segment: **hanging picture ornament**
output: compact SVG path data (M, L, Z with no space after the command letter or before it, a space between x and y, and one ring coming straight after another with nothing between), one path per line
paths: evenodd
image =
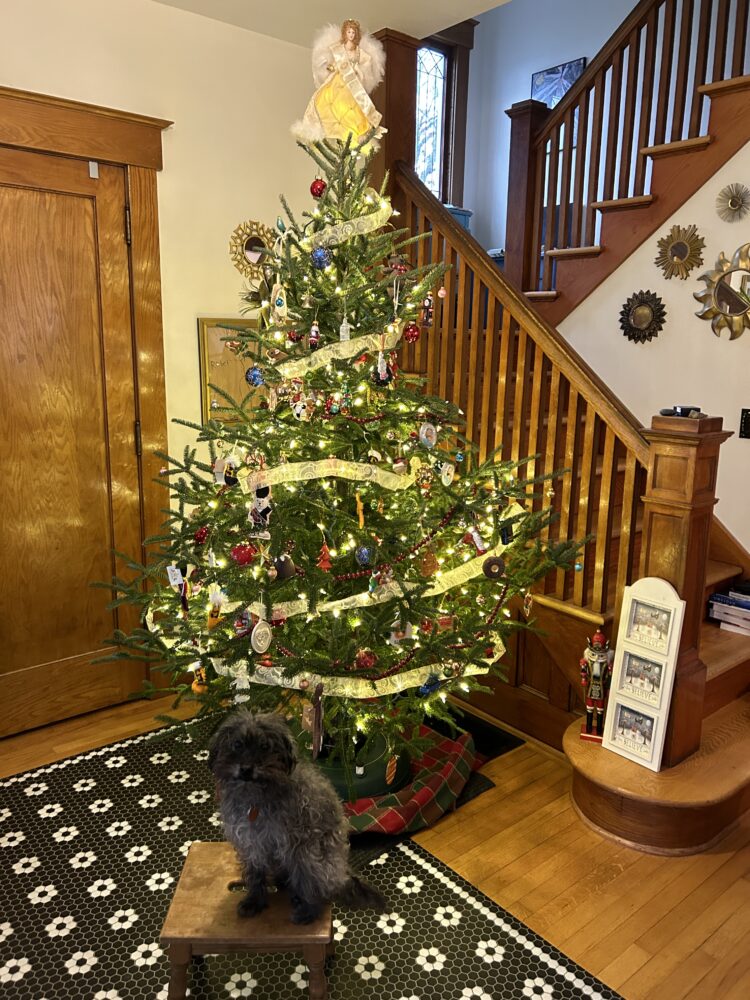
M705 240L697 234L697 227L693 225L686 227L674 225L668 234L660 239L657 244L659 252L654 261L662 270L666 279L677 277L684 280L695 267L703 263L701 251L705 245Z
M750 211L750 188L740 183L734 183L724 187L719 193L716 200L716 210L720 218L725 222L734 223L742 220Z
M331 264L332 256L330 252L326 247L318 246L313 249L311 253L311 262L313 267L318 270L323 270Z
M440 476L442 484L446 487L448 487L453 483L455 476L455 465L450 462L443 462L440 468Z
M419 339L420 333L420 327L414 322L408 322L403 329L403 334L405 341L409 344L413 344Z
M264 385L264 378L261 369L256 365L254 365L245 371L245 379L248 384L257 387Z
M437 431L434 425L428 421L421 424L419 431L419 439L421 444L428 449L432 449L435 445L437 441Z
M666 316L666 310L662 301L658 295L648 290L634 293L623 306L620 313L620 325L624 335L633 342L644 343L656 337L663 327Z
M422 322L423 326L429 326L432 324L434 303L433 297L431 293L428 293L423 301L422 308Z
M694 298L703 304L697 315L703 319L711 321L713 331L718 337L725 330L729 330L730 340L738 338L750 324L750 244L747 243L737 249L730 262L721 252L714 270L701 275L699 279L707 284L705 290L694 293Z
M251 280L259 281L264 278L264 257L273 247L276 237L274 231L269 227L260 222L249 220L237 226L231 236L229 249L231 258L234 265L241 274Z
M266 621L262 619L256 623L251 632L250 639L250 643L252 648L256 653L261 654L265 653L270 647L272 639L272 630L270 624Z
M504 575L505 569L505 564L503 559L499 556L491 556L484 560L482 567L483 572L486 577L492 580L498 580Z
M313 197L317 199L321 198L325 192L328 184L320 177L316 177L310 185L310 192Z

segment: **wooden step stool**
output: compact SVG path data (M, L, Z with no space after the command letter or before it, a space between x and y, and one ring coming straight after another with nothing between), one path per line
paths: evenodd
M321 917L311 924L299 925L291 923L291 903L286 891L269 892L269 908L255 917L243 918L237 914L237 904L245 894L236 890L242 883L242 874L233 848L226 842L196 842L191 845L161 933L161 943L168 951L170 966L168 1000L184 1000L186 993L189 967L193 958L204 955L249 952L258 953L296 951L301 952L309 968L309 995L312 1000L325 1000L327 993L325 958L334 953L331 908L328 904Z

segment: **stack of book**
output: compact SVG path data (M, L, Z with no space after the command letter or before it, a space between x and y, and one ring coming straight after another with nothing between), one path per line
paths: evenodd
M720 628L737 633L750 636L750 582L745 582L734 586L726 593L714 593L711 597L709 603L709 617L720 622Z

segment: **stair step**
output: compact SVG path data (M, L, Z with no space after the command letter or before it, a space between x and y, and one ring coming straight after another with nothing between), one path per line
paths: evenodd
M640 151L640 155L654 157L662 157L681 154L686 152L703 150L711 143L712 139L711 135L706 135L647 147L643 147Z
M595 257L600 255L602 251L602 246L596 245L586 246L565 248L553 249L546 252L547 257L558 259L574 259Z
M735 77L730 79L702 85L697 88L698 93L709 97L732 93L750 88L750 76L746 75L745 76Z
M709 559L707 563L706 572L704 600L708 601L713 592L718 590L732 582L741 578L743 571L741 566L713 559Z
M704 719L750 690L750 636L743 636L720 628L718 622L702 622L699 644L699 656L707 666L706 689L703 711Z
M523 293L527 298L533 301L553 301L557 299L559 293L554 290L546 290L540 291L527 291Z
M631 197L600 201L592 203L591 207L604 212L609 211L619 211L637 208L647 207L652 204L655 199L653 195L641 195Z

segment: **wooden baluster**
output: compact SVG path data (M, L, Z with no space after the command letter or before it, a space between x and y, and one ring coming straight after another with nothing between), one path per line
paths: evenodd
M585 90L578 104L576 145L575 169L573 187L572 227L571 229L570 246L576 247L581 245L581 235L583 228L584 202L583 204L584 194L583 190L587 155L587 146L589 91Z
M619 125L622 89L622 49L617 49L613 56L610 77L609 103L606 115L607 125L607 134L603 192L602 199L609 200L615 197L614 190L615 169L617 159L619 132Z
M530 456L536 455L541 451L540 436L543 429L542 422L543 399L546 394L544 381L547 363L542 349L531 340L531 348L533 364L532 387L528 422L529 426L526 453ZM540 460L532 458L526 465L526 475L529 479L536 475ZM539 500L533 500L534 509L540 509L542 505ZM534 486L530 486L528 492L530 497L535 491Z
M594 481L596 473L596 446L599 420L593 407L587 401L585 408L583 435L583 446L581 451L575 538L581 540L590 533L592 524ZM573 602L580 607L585 606L589 582L592 576L593 544L589 542L579 555L578 562L582 567L574 575Z
M648 146L652 113L656 54L658 9L655 5L650 11L645 26L645 44L644 61L641 88L641 101L640 116L635 163L634 185L633 194L638 195L645 193L645 177L647 157L640 155L640 150Z
M483 295L484 287L477 274L473 273L473 287L471 307L471 322L469 356L467 370L466 403L465 407L467 432L475 444L480 438L475 427L476 419L476 403L478 383L486 377L483 369L479 369L477 364L483 331Z
M457 295L457 304L454 328L454 347L449 356L453 369L453 375L450 399L456 406L461 407L464 347L468 331L469 319L470 287L472 273L464 258L459 258L458 268Z
M457 255L449 242L446 234L444 259L446 264L450 266L445 276L444 286L446 293L443 301L438 369L435 373L437 389L436 395L446 399L448 392L448 380L453 349L453 341L455 329L456 295L455 297Z
M612 429L606 426L604 448L600 477L598 507L596 517L596 535L594 561L592 611L603 613L607 611L610 563L612 552L612 527L614 500L616 485L616 438Z
M433 318L427 341L427 354L425 371L427 378L426 391L433 395L436 385L436 376L442 327L442 314L445 302L437 296L435 288L433 307ZM443 236L433 223L431 238L431 259L433 263L439 262L444 259Z
M494 294L488 290L488 298L482 372L482 386L479 418L480 422L478 439L479 443L479 459L480 463L485 461L490 450L489 441L492 424L490 413L492 386L495 370L493 364L494 350L497 339L497 326L499 314L502 311Z
M735 33L731 71L731 78L744 75L745 57L745 50L748 28L748 16L749 0L737 0L735 19Z
M636 520L636 513L640 502L638 484L638 475L639 469L634 453L627 451L625 457L625 461L622 502L619 527L618 558L615 591L613 598L616 619L612 626L612 636L617 636L619 616L624 588L632 582L634 574L634 567Z
M431 332L431 323L429 331L423 327L419 340L415 346L415 370L424 376L426 370L427 339ZM430 241L423 238L416 243L416 266L421 269L425 264ZM428 232L427 223L424 211L419 212L417 229L414 235L422 235ZM420 310L417 321L422 327L421 303L417 303Z
M677 141L684 138L684 115L686 100L687 79L691 52L692 21L694 6L694 0L683 0L678 48L678 54L677 69L673 87L674 95L673 114L671 134L671 141Z
M593 88L593 101L591 137L588 160L589 167L587 200L584 218L584 245L594 245L595 240L596 222L595 210L590 206L599 199L599 187L601 167L602 127L604 93L605 85L604 73L602 69L596 76Z
M560 370L553 365L551 371L549 397L547 411L547 425L546 444L542 472L547 475L556 471L556 451L558 431L560 420ZM548 524L541 532L542 541L547 541L550 537L550 528ZM559 491L559 485L552 482L552 487Z
M571 538L571 501L573 493L572 489L579 457L578 411L580 398L577 389L570 383L569 388L565 445L565 454L563 466L568 471L563 474L561 497L559 539L563 540ZM566 571L561 569L557 571L555 595L562 600L567 600L569 593L569 585Z
M523 457L522 450L525 426L525 387L527 371L528 338L525 330L519 326L516 342L516 357L512 421L513 419L511 454L512 460L517 461Z
M548 165L548 176L546 192L546 223L544 229L544 244L545 250L553 249L556 244L558 170L560 153L560 125L554 128L550 138L550 149ZM545 252L542 271L542 290L551 290L552 268L552 259Z
M693 96L690 111L688 137L694 137L700 134L701 121L704 98L698 91L698 87L707 82L707 62L711 28L712 0L699 0L700 8L693 88Z
M526 283L528 287L521 290L539 290L541 278L543 236L545 166L547 161L546 153L549 143L545 142L536 157L534 187L533 216L530 258L528 262L528 278Z
M509 429L509 388L511 383L510 374L510 367L512 356L512 347L515 337L515 328L518 324L512 323L509 310L503 307L502 323L500 337L500 352L498 368L497 388L493 449L502 448L502 453L497 457L507 461L511 452L508 433Z
M628 64L624 100L624 107L620 137L621 154L618 187L618 197L623 198L628 197L630 188L630 179L632 167L633 139L635 124L635 109L637 94L638 77L640 50L640 29L634 28L630 35L628 42Z
M729 31L729 6L730 0L719 0L719 5L716 14L716 30L714 34L714 58L713 69L711 73L711 79L705 82L714 83L724 79L724 68L727 63L727 35Z
M432 378L435 353L435 343L438 335L441 301L436 294L438 289L433 287L433 316L428 331L428 336L420 338L420 368ZM443 242L439 233L428 219L426 223L433 231L429 244L429 257L431 266L443 261Z
M571 107L565 116L564 123L564 132L560 194L560 219L556 247L563 248L569 246L568 230L570 207L570 191L572 164L573 139L575 108Z
M667 142L667 130L666 126L670 92L671 87L672 63L675 27L675 0L665 0L664 9L662 44L658 90L657 110L653 142L656 146Z

